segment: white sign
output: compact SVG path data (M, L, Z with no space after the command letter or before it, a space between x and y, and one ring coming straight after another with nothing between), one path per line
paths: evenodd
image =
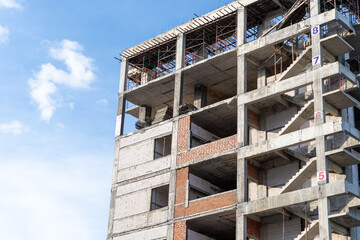
M326 179L326 175L325 171L320 171L322 172L318 172L317 175L317 179L318 183L320 181L325 181Z
M322 112L320 111L316 112L314 114L314 119L317 120L322 120Z
M312 28L312 35L316 35L319 34L320 30L319 26L316 26Z
M313 57L312 61L312 65L314 66L320 64L320 56L319 55L314 57Z

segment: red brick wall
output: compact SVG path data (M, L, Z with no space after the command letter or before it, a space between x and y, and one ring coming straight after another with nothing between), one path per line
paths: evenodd
M187 226L186 221L182 221L180 222L176 222L174 225L174 240L186 240L187 238Z
M257 238L260 238L260 223L257 222L251 219L247 218L247 234L248 234Z
M189 207L187 208L186 209L184 204L176 206L175 207L175 218L191 215L208 211L224 207L230 206L236 204L236 192L229 192L222 194L212 197L205 198L197 201L189 202Z
M188 137L191 126L191 121L190 116L189 116L179 119L178 138L178 143L177 145L178 153L185 151L187 151L188 147L189 135Z
M247 166L248 177L254 180L257 180L258 182L259 178L259 170L255 165L248 163Z
M174 240L186 240L187 238L187 223L186 221L182 221L180 222L176 222L174 225ZM257 238L260 238L260 223L257 222L249 218L247 218L247 234ZM234 200L235 198L235 193L234 195L233 193L234 197L226 195L225 193L223 197L225 201L231 200L235 201L231 204L235 204L236 200ZM177 206L175 209L175 217L179 217L181 215L177 216L177 208L180 207L184 208L184 205L180 205L182 206ZM208 204L205 201L200 204L204 205ZM203 212L201 211L195 211L192 214L199 212ZM222 199L217 199L218 202ZM215 208L214 208L212 209L217 209ZM190 205L189 208L190 210Z
M177 165L181 165L194 160L200 159L224 152L229 150L236 149L237 145L237 135L235 135L225 138L206 144L196 147L188 151L181 153L177 156Z
M258 128L260 128L260 116L254 112L248 109L247 113L248 115L248 121L249 123L254 125Z
M187 166L186 168L178 169L176 173L176 204L180 203L184 203L186 199L186 191L187 181L189 178L189 169Z

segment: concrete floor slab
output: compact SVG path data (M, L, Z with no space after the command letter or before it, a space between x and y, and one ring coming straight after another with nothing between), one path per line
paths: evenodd
M353 165L358 164L360 164L360 154L357 152L353 150L341 149L337 149L332 151L326 152L326 156L332 161L340 166L344 167Z
M347 108L352 107L357 105L357 101L354 101L354 97L353 99L350 95L339 89L337 90L336 90L323 94L324 98L325 101L334 107L340 110Z
M322 39L321 39L320 43L321 42L324 48L328 51L334 56L339 56L352 51L355 49L341 37L339 35L335 34Z
M345 213L340 213L331 215L330 214L329 219L338 224L345 227L350 228L356 227L360 226L360 217L352 213L348 212L343 212Z

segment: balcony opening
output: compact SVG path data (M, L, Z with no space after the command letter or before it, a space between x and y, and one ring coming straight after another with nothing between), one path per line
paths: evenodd
M157 188L152 189L151 194L151 202L150 211L152 211L158 209L163 208L168 206L169 186L170 185L165 185Z
M230 154L213 159L190 166L189 173L189 201L209 196L236 189L237 167L236 154Z
M237 131L237 121L236 100L231 102L225 103L216 107L207 109L191 116L191 126L189 140L189 144L190 148L192 148L228 137L236 135Z
M167 136L155 139L154 142L154 159L157 159L162 157L167 156L171 154L171 147L172 135L169 135Z
M138 131L147 127L155 125L170 119L173 117L174 81L174 76L170 75L164 79L159 80L152 83L136 90L125 93L126 100L126 108L125 113L137 119L135 126Z
M360 109L358 107L354 107L354 116L355 128L359 130L360 132Z
M187 222L188 229L187 234L188 235L187 239L190 240L236 240L236 214L235 210L230 210L232 211L227 211L203 217L192 219Z

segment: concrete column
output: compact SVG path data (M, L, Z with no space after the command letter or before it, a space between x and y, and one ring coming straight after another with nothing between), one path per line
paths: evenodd
M117 113L116 126L115 137L120 136L123 134L124 127L125 109L125 100L124 92L126 89L127 78L128 68L128 62L126 58L122 58L121 61L120 83L119 85L118 104L118 109Z
M247 220L246 216L242 214L237 211L236 216L237 216L236 231L236 239L239 240L246 240L247 238Z
M179 122L178 120L174 120L173 125L172 137L171 154L170 171L169 192L169 198L168 205L169 209L168 214L169 223L167 235L167 239L169 240L173 240L174 238L174 220L173 222L175 209L176 179L176 165L177 153L178 131Z
M143 106L139 108L139 120L142 122L146 123L152 120L151 119L152 108L148 106Z
M319 223L319 235L321 240L330 239L332 238L331 231L331 226L328 217L330 210L330 203L325 191L325 184L329 182L328 162L325 156L326 148L326 140L325 136L316 137L316 146L317 168L317 173L323 173L325 177L323 181L318 181L319 191L318 205ZM315 124L318 125L325 123L326 119L325 114L325 106L323 96L323 85L322 72L315 76L313 84L314 100ZM323 53L320 41L321 35L321 27L312 23L312 48L313 66L313 70L320 68L323 64ZM315 0L310 2L310 11L312 19L320 13L320 0Z
M121 148L119 139L116 139L115 142L114 159L113 163L112 182L111 194L110 203L110 209L109 216L108 229L107 240L112 240L113 238L113 232L114 218L116 201L117 191L118 188L116 184L117 182L118 166L119 160L119 156L120 148Z
M178 119L174 119L173 122L172 140L171 153L170 172L169 193L169 200L168 205L169 209L168 214L169 223L167 235L168 240L174 240L174 218L175 204L176 182L176 169L177 153L178 131L179 122ZM177 35L176 58L175 75L174 98L174 107L173 116L175 117L179 116L179 107L182 103L183 93L183 78L182 69L185 63L185 42L186 44L185 36L182 34Z
M201 61L207 58L208 58L209 52L205 47L203 47L194 54L196 54L195 61L196 63Z
M196 84L194 88L194 106L199 109L207 105L207 88L204 86L200 84Z
M174 97L174 108L173 115L174 117L179 116L179 107L182 103L183 97L183 83L184 79L183 78L183 74L181 69L184 67L185 62L185 46L186 42L185 37L183 34L179 34L177 38L176 57L176 63L175 70L176 68L175 76Z
M238 143L237 166L237 202L239 203L247 201L247 193L248 189L247 178L247 160L240 155L239 149L247 144L248 137L247 136L248 131L247 116L247 106L238 99L237 108L237 139ZM239 95L245 93L247 90L247 61L246 57L240 50L238 47L237 57L237 94ZM246 39L246 33L247 19L246 8L242 8L238 9L237 20L237 46L239 47L245 43ZM244 240L247 238L246 221L246 216L237 208L236 237L237 240Z
M267 71L265 67L261 66L258 70L257 79L257 87L258 89L266 86L266 77L267 77L266 73Z
M239 46L243 45L246 41L247 22L247 15L246 8L242 7L237 10L237 46Z

